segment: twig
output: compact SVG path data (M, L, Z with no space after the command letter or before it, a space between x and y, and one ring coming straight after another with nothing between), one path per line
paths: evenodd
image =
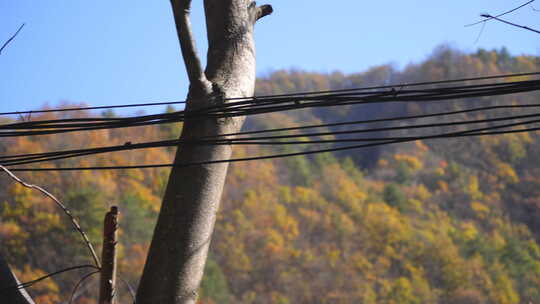
M495 19L497 18L513 12L525 6L534 2L536 0L531 0L517 7L502 13L495 16L485 17L489 14L482 14L481 17L487 18L471 24L465 25L465 27L473 26L482 23L484 23L490 20Z
M5 167L0 164L0 169L4 170L9 176L17 182L25 187L38 190L51 199L58 205L69 218L71 222L75 229L79 232L87 246L94 260L95 265L98 269L102 268L100 263L97 255L85 232L82 229L77 221L71 213L70 210L55 197L44 189L36 185L29 184L23 181L12 173L12 172Z
M92 268L97 269L96 266L92 265L81 265L77 266L74 266L63 269L46 275L31 281L21 283L17 285L9 287L4 288L0 290L0 293L4 292L11 289L21 289L29 287L41 281L56 275L73 270L75 270L85 268Z
M486 23L483 23L480 31L475 41L475 44L479 42L480 38L482 35L484 31Z
M15 33L4 43L0 49L0 54L4 49L18 34L25 25L25 23L23 23Z
M70 297L69 304L70 304L73 302L75 294L78 289L83 282L90 277L95 274L100 272L100 270L98 270L93 272L86 274L88 275L83 276L75 286L72 292Z
M480 16L484 17L488 17L495 20L502 22L509 25L517 27L534 32L540 34L540 31L526 26L516 24L499 18L495 16L492 16L488 14L483 14Z
M123 277L119 276L119 279L127 286L129 293L131 296L133 300L133 304L137 303L136 302L135 292L133 286L126 280Z

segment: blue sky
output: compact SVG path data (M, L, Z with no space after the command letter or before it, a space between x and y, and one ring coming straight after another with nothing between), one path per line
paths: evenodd
M3 76L0 82L0 111L34 110L46 104L56 106L62 101L83 102L89 105L110 105L141 102L182 100L185 96L188 82L181 59L173 21L168 0L69 1L65 0L0 0L0 43L4 42L24 22L26 26L15 40L0 54L0 68ZM522 4L526 0L471 0L437 1L433 0L383 1L344 0L338 1L305 0L270 0L276 13L259 21L256 30L258 75L264 75L276 69L297 68L310 71L329 72L339 70L347 73L360 72L372 66L389 63L402 67L411 62L419 62L428 56L436 46L445 43L465 51L473 51L480 47L490 49L506 46L512 54L525 54L540 55L540 35L489 21L477 42L481 26L469 27L463 26L480 19L479 13L497 14ZM199 51L203 57L206 51L205 32L202 11L202 0L193 0L194 6L193 22ZM540 13L525 7L510 15L506 19L540 29ZM164 108L144 109L148 112L160 111ZM540 9L540 0L535 8Z

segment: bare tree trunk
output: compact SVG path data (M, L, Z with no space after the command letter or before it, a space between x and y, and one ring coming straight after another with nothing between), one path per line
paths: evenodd
M226 163L185 167L177 166L172 169L137 295L137 304L154 303L195 303L197 299L197 292L201 280L217 212L228 167ZM190 27L189 16L190 0L171 0L183 56L190 81L187 109L191 110L223 103L225 98L234 97L245 97L254 95L255 75L255 50L253 38L253 28L256 21L272 12L271 6L265 5L258 8L254 2L247 0L204 0L209 43L207 68L203 73L200 62L197 57ZM221 119L186 119L180 138L184 140L239 131L243 123L244 117ZM211 146L183 145L178 148L174 164L229 159L232 151L230 146L223 145Z
M116 249L118 233L118 220L119 214L117 206L113 206L106 214L104 220L102 255L102 265L100 273L100 287L98 304L116 304L117 302L116 282L117 266L117 253Z

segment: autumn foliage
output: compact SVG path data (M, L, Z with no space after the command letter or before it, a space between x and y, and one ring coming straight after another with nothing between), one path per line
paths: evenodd
M200 296L200 303L393 303L397 304L536 303L540 298L540 160L540 133L532 133L416 142L374 149L233 164L229 172ZM168 169L132 169L134 170L20 173L21 178L44 187L59 197L76 215L94 243L99 248L103 216L110 205L118 205L121 211L119 276L137 286L168 174ZM92 263L85 247L66 219L48 199L3 177L0 181L0 235L2 251L23 282L68 266ZM409 65L400 72L389 66L375 67L363 73L345 75L340 73L322 74L299 71L276 71L258 80L257 87L260 94L347 88L382 84L456 78L539 70L540 58L530 56L511 56L504 50L465 54L441 46L423 63ZM469 108L473 106L538 102L538 92L440 103L405 103L390 105L372 105L310 110L250 117L245 128L250 129L298 125ZM138 142L177 138L181 125L157 126L5 139L0 142L0 152L6 155ZM174 150L164 148L106 154L62 160L36 166L78 166L171 163ZM75 271L41 282L28 290L38 303L57 303L67 300L74 285L86 271ZM237 146L234 153L236 157L309 149L304 146L269 147ZM95 303L97 282L96 278L86 281L76 303ZM459 115L458 120L511 115L508 110ZM125 285L119 282L121 304L130 301ZM378 133L379 136L417 134L429 131L401 131L397 133ZM96 113L78 112L64 115L83 117ZM47 114L31 119L49 119L61 117Z

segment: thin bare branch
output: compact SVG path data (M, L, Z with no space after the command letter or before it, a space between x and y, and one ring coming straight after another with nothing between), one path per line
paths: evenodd
M483 14L480 16L484 17L489 18L509 25L520 28L540 34L540 31L529 27L513 23L499 18L495 16L492 16L488 14Z
M190 19L191 0L171 0L172 7L179 41L184 62L190 83L191 87L190 88L195 90L190 92L191 94L202 95L211 93L211 84L207 79L202 68L201 61L197 53L195 40L194 39Z
M9 43L15 38L25 25L25 23L23 23L13 35L4 43L0 49L0 54Z
M17 182L25 187L38 190L39 191L51 199L57 204L69 218L71 222L75 229L79 232L87 246L94 260L94 262L97 268L102 268L100 263L97 255L85 232L84 232L75 218L71 213L69 209L63 204L54 196L50 193L44 189L36 185L26 183L16 176L9 170L5 166L0 165L0 169L4 170L11 178Z
M503 16L511 13L534 2L536 0L531 0L521 5L510 10L504 12L495 16L485 17L489 14L482 14L481 17L487 18L471 24L465 25L467 27L472 26L492 20Z
M69 304L72 304L74 299L75 299L80 295L75 296L76 292L83 282L91 276L100 272L100 270L99 270L89 273L81 278L75 286L73 290L72 291L69 302Z
M132 285L126 280L123 277L119 276L119 279L126 285L129 292L129 294L130 294L134 304L135 304L136 300L135 295L135 291Z
M481 28L475 41L475 44L479 42L480 38L482 35L484 31L486 23L483 23Z

